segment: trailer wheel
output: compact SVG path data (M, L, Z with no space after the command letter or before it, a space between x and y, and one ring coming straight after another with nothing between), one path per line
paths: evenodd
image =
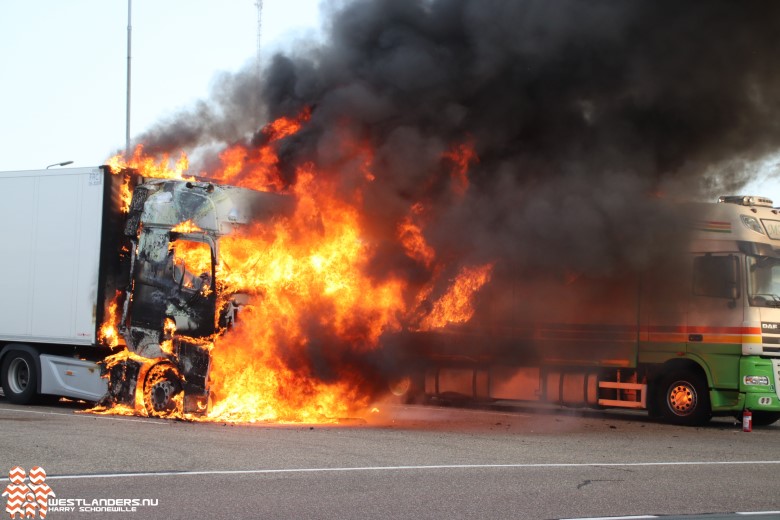
M396 378L388 382L388 387L396 402L400 404L423 404L426 400L424 389L424 374L415 372L402 376Z
M6 354L3 361L0 376L4 393L9 402L16 404L31 404L35 402L37 397L37 390L38 378L37 365L33 356L27 352L16 350L12 350Z
M661 380L658 389L658 405L662 417L668 422L675 424L692 426L704 424L710 420L712 415L708 389L705 378L700 374L685 369L672 372Z
M143 394L145 408L148 415L154 417L172 417L181 407L181 401L175 399L182 391L179 377L174 367L165 363L161 363L152 367L148 372L144 381Z

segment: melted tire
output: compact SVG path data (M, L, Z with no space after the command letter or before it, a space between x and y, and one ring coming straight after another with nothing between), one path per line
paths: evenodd
M150 417L158 417L162 418L174 416L177 412L181 412L180 402L175 401L174 398L182 392L179 376L173 367L167 364L159 364L152 367L148 372L144 381L143 392L144 405L147 413Z

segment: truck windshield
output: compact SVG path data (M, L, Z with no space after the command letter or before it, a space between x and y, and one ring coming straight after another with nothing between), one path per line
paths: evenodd
M172 276L175 289L170 295L170 305L166 308L167 316L174 319L177 334L194 337L207 337L215 332L216 298L214 280L214 257L211 244L193 237L172 236L170 243L170 255L172 262Z
M209 290L211 285L212 263L212 254L210 245L204 242L193 241L184 239L179 239L171 242L171 249L173 253L174 270L173 275L176 282L185 289L204 292Z
M761 256L751 256L747 258L748 266L748 281L749 301L752 306L767 307L780 307L780 259L771 257Z

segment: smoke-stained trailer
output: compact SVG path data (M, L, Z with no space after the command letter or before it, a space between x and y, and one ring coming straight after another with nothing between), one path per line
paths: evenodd
M391 339L390 346L410 368L410 400L425 396L440 399L455 396L475 399L544 401L572 407L614 407L646 410L672 423L693 425L705 423L714 415L740 415L750 409L755 425L768 425L780 419L780 236L780 211L767 199L759 197L722 197L718 203L687 204L675 208L679 219L666 238L687 241L685 254L665 240L655 242L657 248L668 248L661 262L638 271L604 275L569 272L556 275L539 270L519 271L499 265L492 280L476 296L474 317L466 322L427 330L412 330Z
M99 379L99 370L94 362L110 352L99 341L99 328L109 311L106 302L127 285L126 245L120 232L124 220L120 210L121 185L129 179L122 175L113 175L106 167L0 172L0 188L9 196L0 209L2 236L0 247L0 381L7 398L13 402L30 402L38 393L64 395L81 399L95 400L105 393L105 382Z

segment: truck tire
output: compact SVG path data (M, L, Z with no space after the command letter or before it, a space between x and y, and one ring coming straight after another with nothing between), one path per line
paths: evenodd
M2 385L4 393L9 402L16 404L31 404L35 402L38 396L37 394L38 376L37 363L32 355L26 352L17 350L11 350L5 355L0 373L0 381Z
M425 374L422 370L418 372L414 372L410 377L411 381L411 386L405 398L405 404L418 405L428 404L428 397L425 391Z
M425 402L424 383L424 374L415 372L407 375L398 377L388 382L388 387L395 400L398 404L422 404Z
M662 378L658 386L657 403L662 418L667 422L674 424L690 426L706 424L712 417L711 407L706 379L703 375L687 370L676 370Z
M150 368L144 381L143 392L143 398L146 411L149 416L163 418L175 416L180 411L180 407L174 398L182 391L180 378L175 368L171 365L167 363L159 363Z

